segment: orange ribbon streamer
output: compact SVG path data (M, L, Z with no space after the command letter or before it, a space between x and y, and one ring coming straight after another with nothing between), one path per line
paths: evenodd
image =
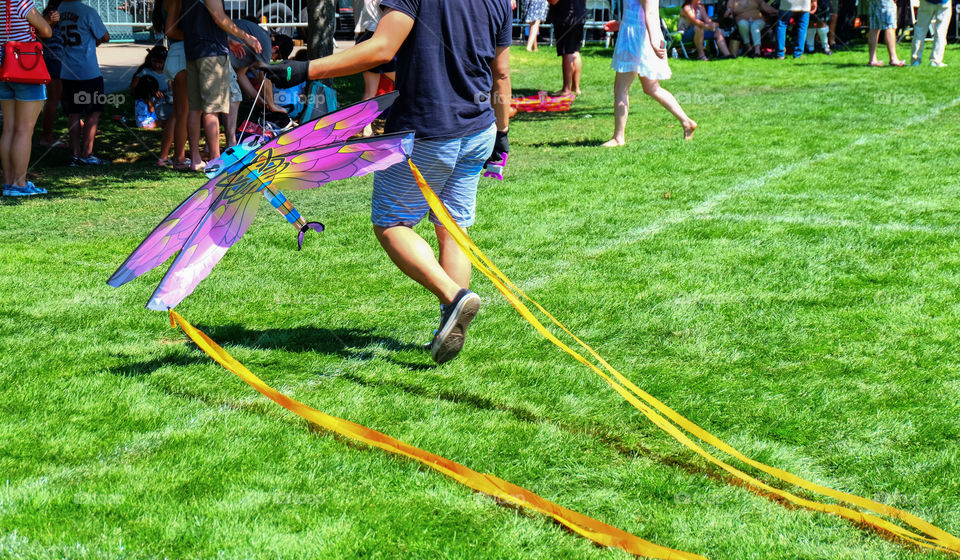
M867 525L919 546L960 555L960 539L924 520L905 511L859 496L825 487L778 468L772 467L750 458L678 413L638 387L608 363L591 347L585 343L538 303L523 292L486 256L452 217L409 157L409 165L423 194L431 209L475 267L483 273L529 323L548 340L598 375L626 400L655 424L683 445L754 489L773 495L810 510L834 514L857 523ZM812 501L768 485L718 458L691 439L687 433L749 465L780 480L818 494L899 520L925 534L919 534L901 527L879 517L843 506ZM563 342L540 322L522 300L528 301L599 363L601 368L591 362L579 352Z
M170 310L171 326L179 326L194 343L218 363L272 401L303 418L328 430L349 438L417 461L473 489L503 501L547 515L577 533L603 546L619 548L633 554L666 560L707 560L702 556L661 546L642 539L634 535L553 503L528 490L488 474L479 473L453 461L423 450L361 425L326 414L288 397L269 386L206 335L174 311Z

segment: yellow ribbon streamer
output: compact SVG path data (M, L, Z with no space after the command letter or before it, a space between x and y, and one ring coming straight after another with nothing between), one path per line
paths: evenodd
M707 560L702 556L661 546L642 539L634 535L553 503L528 490L488 474L479 473L453 461L423 450L361 425L326 414L288 397L269 386L226 351L175 311L170 310L171 326L178 325L194 343L217 362L269 399L310 422L346 437L417 461L473 489L501 500L551 517L573 531L603 546L619 548L633 554L666 560Z
M773 495L810 510L834 514L860 524L864 524L919 546L960 555L960 539L924 520L907 512L863 497L822 486L778 468L772 467L750 458L678 413L631 382L538 303L523 292L484 254L463 229L459 227L412 161L408 158L408 163L424 196L432 210L476 268L482 272L530 324L547 339L597 374L626 400L655 424L685 446L754 489ZM768 485L721 460L690 439L677 426L704 442L771 476L809 491L857 506L870 511L897 519L924 533L923 535L910 531L879 517L843 506L812 501ZM601 365L603 369L592 363L580 353L560 340L537 319L521 299L529 302L572 339Z

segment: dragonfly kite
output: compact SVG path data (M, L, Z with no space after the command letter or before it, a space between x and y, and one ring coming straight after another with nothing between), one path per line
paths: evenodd
M157 267L180 251L147 304L149 309L166 311L175 307L208 275L230 247L242 237L255 217L261 193L298 231L298 249L302 247L304 233L310 230L321 232L325 226L317 222L307 222L279 189L303 190L318 187L330 181L363 175L402 162L413 152L413 133L400 133L362 138L351 138L390 106L399 94L394 92L349 106L297 127L273 139L254 137L225 151L222 157L210 163L206 169L210 180L177 207L149 234L108 280L109 285L117 287Z

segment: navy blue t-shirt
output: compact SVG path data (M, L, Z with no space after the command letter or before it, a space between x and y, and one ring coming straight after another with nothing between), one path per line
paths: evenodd
M576 25L583 24L586 20L586 0L560 0L555 4L550 6L548 19L554 26L569 27Z
M412 29L397 55L396 83L399 95L387 118L386 132L414 130L418 138L457 138L467 136L488 128L496 120L488 97L494 83L490 64L498 47L508 47L511 43L512 14L509 0L381 0L381 10L396 9L416 20Z
M229 52L226 32L215 23L203 0L183 0L178 24L184 36L184 52L187 60L196 60L202 58L220 56L227 56Z

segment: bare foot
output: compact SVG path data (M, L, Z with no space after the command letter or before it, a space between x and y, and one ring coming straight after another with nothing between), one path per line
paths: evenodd
M905 65L904 61L900 60L895 60L897 61L892 61L891 60L890 65L896 67L901 67L905 66Z
M602 144L601 147L610 148L620 147L625 145L625 140L621 139L614 138Z
M684 134L684 141L692 140L694 133L698 126L696 122L692 120L687 120L689 121L683 124Z
M550 92L547 95L550 97L560 97L567 96L572 94L574 93L570 90L558 90L560 91Z
M883 67L884 65L885 64L881 61L877 60L873 60L868 63L869 66L874 67Z

